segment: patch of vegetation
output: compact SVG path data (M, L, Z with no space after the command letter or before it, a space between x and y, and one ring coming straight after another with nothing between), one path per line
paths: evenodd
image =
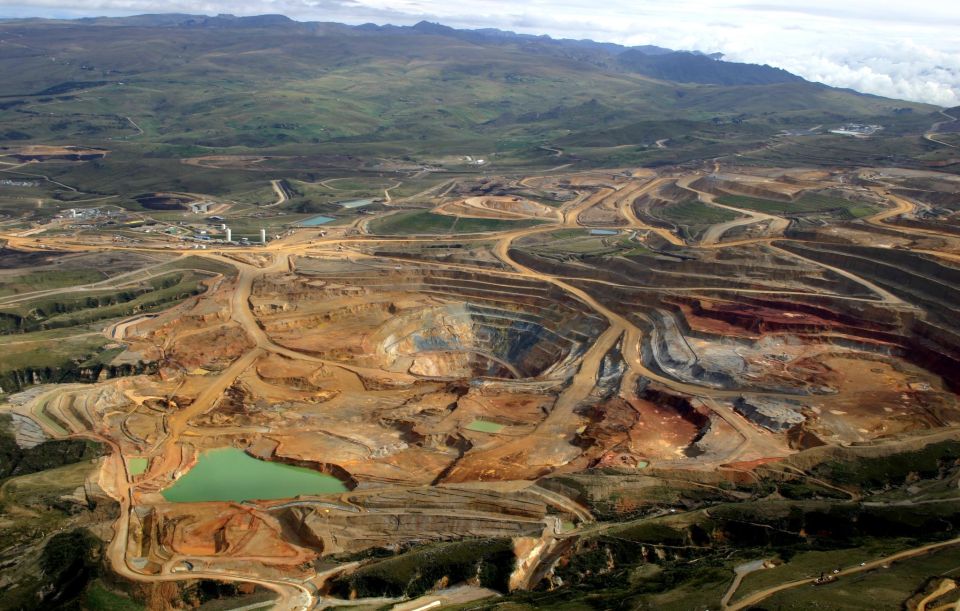
M341 578L334 583L334 591L345 597L354 593L359 597L396 596L417 597L433 588L443 579L453 585L476 577L481 586L505 592L514 563L514 559L511 542L502 538L437 544L413 550L400 555L366 565L347 577Z
M690 199L677 203L663 206L656 209L657 216L680 225L711 225L730 221L738 218L737 213L705 204L695 199Z
M682 236L691 239L696 238L711 225L723 223L737 219L740 215L731 211L706 204L694 198L657 207L651 210L651 214L678 227Z
M828 573L837 568L846 568L852 565L886 556L910 547L910 541L898 539L871 540L864 540L860 547L818 551L801 551L791 556L788 561L773 568L755 572L745 577L739 590L737 598L745 596L752 592L794 580L816 577L823 573Z
M130 288L45 296L12 306L0 308L0 333L18 333L75 326L112 318L120 318L142 312L149 312L167 307L175 302L200 293L204 290L200 283L204 276L194 272L184 271L151 278Z
M79 270L45 270L33 272L28 272L6 279L0 280L0 296L17 294L85 284L104 280L104 274L94 269L83 269Z
M32 135L28 133L13 129L12 130L8 130L3 133L0 139L11 141L24 140L28 140L32 139Z
M187 586L181 596L187 607L203 611L231 611L244 608L248 605L270 601L276 599L276 593L258 586L254 587L250 584L235 583L214 581L204 579ZM269 605L263 608L270 608Z
M935 551L926 555L898 561L886 567L853 576L842 578L833 583L815 587L803 587L790 589L774 595L762 603L763 608L787 611L805 611L811 609L840 609L852 611L873 611L877 609L911 608L905 601L926 582L932 579L948 578L955 579L960 565L960 547L956 546ZM846 562L855 557L859 550L849 550L849 558L842 558Z
M780 567L753 573L745 579L737 598L779 583L815 577L839 567L848 568L931 542L953 539L960 533L960 505L955 483L960 470L957 441L947 441L885 457L864 459L853 451L836 453L807 470L828 484L883 489L882 496L870 497L870 502L849 501L817 486L801 486L791 479L792 489L801 500L786 500L770 493L784 487L782 474L758 470L759 481L735 486L721 481L715 486L687 485L672 472L652 470L649 475L628 477L603 473L571 474L543 479L543 485L586 503L599 519L610 521L588 528L571 551L563 556L554 571L564 586L550 591L517 592L495 602L476 605L471 608L646 609L686 611L717 608L738 564L761 559L779 559ZM883 589L882 600L899 602L870 607L852 604L850 609L895 607L932 576L960 570L960 547L952 547L901 563L925 568L908 571L909 578L870 582ZM783 593L756 608L847 608L820 594L823 589L844 589L869 600L868 590L859 583L901 566L899 561L890 569L882 569L818 588L807 587L789 591L810 604L779 605L794 598ZM905 504L901 499L917 500L917 488L924 503ZM732 502L731 494L750 496ZM668 507L683 508L676 513L666 513Z
M83 333L71 334L72 329L65 329L11 336L0 336L0 349L6 350L6 357L0 364L0 386L4 393L14 392L35 384L73 382L95 382L103 375L109 378L154 372L157 364L148 362L112 364L113 359L124 350L118 347L108 348L110 341L100 333Z
M867 204L826 195L807 193L793 201L780 201L737 195L726 195L716 198L718 203L738 208L753 210L770 214L784 215L813 213L834 211L851 218L858 218L875 212L874 208Z
M17 445L12 433L10 415L0 414L0 481L9 477L35 473L62 466L88 461L105 455L105 448L101 443L85 440L52 440L41 443L31 448L22 448Z
M44 596L44 603L49 608L58 607L63 608L78 597L97 573L103 546L101 541L84 528L73 531L55 534L44 547L40 564L46 579L55 586L52 592Z
M443 215L425 211L413 211L395 214L373 221L370 227L372 233L382 235L443 235L500 231L530 227L541 223L541 221L531 220L510 221L497 219L486 219L459 217Z
M143 611L145 606L117 592L106 587L102 580L95 580L88 588L85 593L80 607L86 611Z
M937 477L943 470L960 460L960 441L950 440L928 445L919 450L901 453L889 457L867 458L856 458L844 460L832 460L817 465L812 471L816 476L841 486L855 486L869 490L877 490L887 487L903 485L908 477L925 479Z

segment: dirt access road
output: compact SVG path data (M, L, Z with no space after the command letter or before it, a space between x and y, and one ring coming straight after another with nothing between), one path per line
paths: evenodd
M937 139L936 136L940 133L939 131L945 124L957 122L960 118L950 115L944 110L939 110L940 114L944 116L947 120L937 122L933 124L928 132L923 135L925 139L931 142L952 148L960 148L956 145Z
M277 197L276 201L262 207L274 207L285 203L289 198L287 190L282 183L282 180L271 180L271 186Z
M950 540L926 545L896 553L886 557L842 570L836 574L837 579L860 573L881 568L894 562L920 556L939 549L960 544L960 537ZM804 579L791 581L756 592L723 608L729 611L738 611L753 606L779 592L798 587L813 584L817 578Z
M769 222L767 233L774 235L782 235L789 225L789 221L781 217L746 209L738 208L718 203L713 194L691 187L692 183L702 177L698 175L692 175L681 178L676 185L696 193L700 201L708 205L721 209L739 214L741 218L711 226L704 234L700 246L714 246L719 244L722 237L730 230L737 227L763 222Z

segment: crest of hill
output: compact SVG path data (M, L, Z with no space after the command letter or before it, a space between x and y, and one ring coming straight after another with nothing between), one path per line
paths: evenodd
M705 54L698 51L677 51L653 45L627 47L619 44L582 39L555 39L546 35L521 34L492 28L476 29L458 29L437 23L422 21L412 26L378 25L370 23L357 26L316 22L299 22L282 15L237 16L226 14L211 16L174 13L170 14L149 14L125 17L98 17L58 22L94 26L232 29L275 29L308 34L353 33L363 35L437 36L459 40L482 46L516 46L526 53L551 55L589 63L610 70L623 70L666 81L734 86L739 85L765 85L801 81L800 77L773 67L722 61L722 54ZM41 24L44 20L29 20Z
M678 82L700 83L731 86L738 85L764 85L798 82L805 80L785 70L764 65L729 62L700 54L685 52L674 52L652 55L637 49L629 49L617 55L617 62L626 69L657 79Z

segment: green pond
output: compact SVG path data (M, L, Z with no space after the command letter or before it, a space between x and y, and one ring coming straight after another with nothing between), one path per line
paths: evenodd
M201 453L197 463L191 470L162 492L165 499L172 502L190 502L264 500L289 498L304 494L325 494L347 491L346 487L338 478L309 469L255 459L242 451L234 448L224 448Z
M500 432L505 426L497 423L478 419L470 423L466 428L472 431L494 434Z
M131 475L139 475L145 472L148 466L148 459L142 457L128 458L128 470Z

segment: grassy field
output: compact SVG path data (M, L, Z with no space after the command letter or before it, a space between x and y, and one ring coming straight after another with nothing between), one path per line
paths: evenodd
M6 546L0 553L0 559L13 582L5 590L0 609L56 608L75 608L71 605L45 605L37 599L39 592L48 594L60 587L79 587L77 607L94 611L140 611L145 608L96 578L86 586L76 566L61 554L51 552L52 542L59 538L68 537L88 523L99 519L87 508L64 502L63 497L83 487L95 466L94 461L84 461L7 479L0 486L0 535ZM57 574L57 570L70 571L69 580ZM16 559L4 554L11 551L16 552ZM90 541L96 544L100 541L91 536ZM96 576L95 568L87 575Z
M76 255L64 255L57 253L41 256L32 261L28 255L21 266L14 263L14 267L6 271L0 270L0 297L18 295L38 291L47 291L109 280L112 277L169 259L170 255L152 255L148 256L135 253L125 253L105 252ZM11 258L24 255L8 251Z
M33 272L29 272L6 278L0 277L0 296L13 295L24 293L72 286L96 282L105 279L104 273L95 269L80 269L76 270L48 270Z
M719 203L733 207L753 210L770 214L796 214L823 212L838 210L854 218L859 218L876 212L876 208L868 204L820 194L805 194L794 201L778 201L738 195L726 195L716 198Z
M40 536L53 532L67 521L69 514L66 507L62 505L58 509L55 501L62 495L70 494L83 485L94 465L90 460L78 463L49 469L27 475L15 477L5 480L0 487L0 514L18 517L0 527L0 534L8 545L27 542Z
M651 214L680 228L680 232L689 238L696 238L711 225L727 222L736 219L739 215L733 212L705 204L695 199L689 199L682 202L655 207L651 210Z
M61 367L77 358L86 361L99 355L110 341L99 332L88 331L81 327L12 335L0 336L0 350L4 351L5 356L0 362L0 376L29 368L41 370Z
M377 219L370 224L371 233L382 235L446 235L475 233L519 229L540 224L540 221L531 220L511 221L491 219L467 218L436 214L428 211L411 211L390 215L383 218Z
M679 203L662 206L655 209L655 214L664 220L680 225L696 226L717 224L737 219L738 215L730 211L707 205L695 199L691 199Z
M832 608L837 609L870 611L902 608L906 600L931 577L937 576L960 579L960 545L933 552L927 555L896 562L886 569L881 568L860 574L842 578L836 582L820 586L802 586L776 594L761 603L762 608L772 611L795 611Z
M19 304L0 308L4 325L0 331L11 332L27 332L46 329L72 327L108 319L119 318L141 312L149 312L165 308L182 299L202 292L201 281L209 276L195 271L170 271L162 275L151 278L129 288L86 291L70 294L48 295Z
M65 288L105 279L104 268L113 274L128 271L119 281L123 286L78 290L53 291L0 307L0 348L6 356L0 360L0 386L8 393L30 384L37 375L41 381L76 381L84 369L95 373L107 366L122 350L101 332L112 322L137 313L160 311L204 290L202 283L213 274L236 275L236 267L195 256L189 256L163 263L163 259L112 253L97 253L80 257L54 258L57 267L19 275L0 275L0 285L9 295L27 288L38 290ZM117 268L111 267L111 261L117 257L127 259L117 263ZM97 270L83 269L96 263ZM29 261L31 255L21 255L21 259ZM152 266L137 272L136 267Z
M818 577L822 573L829 573L837 568L846 568L892 554L911 547L911 541L893 539L880 541L869 541L857 548L825 551L816 551L802 552L795 555L786 562L774 568L757 571L749 574L743 580L734 601L757 591L789 581Z
M141 604L132 600L126 596L118 593L105 587L103 581L97 580L92 583L84 594L83 608L92 611L142 611L146 608Z

